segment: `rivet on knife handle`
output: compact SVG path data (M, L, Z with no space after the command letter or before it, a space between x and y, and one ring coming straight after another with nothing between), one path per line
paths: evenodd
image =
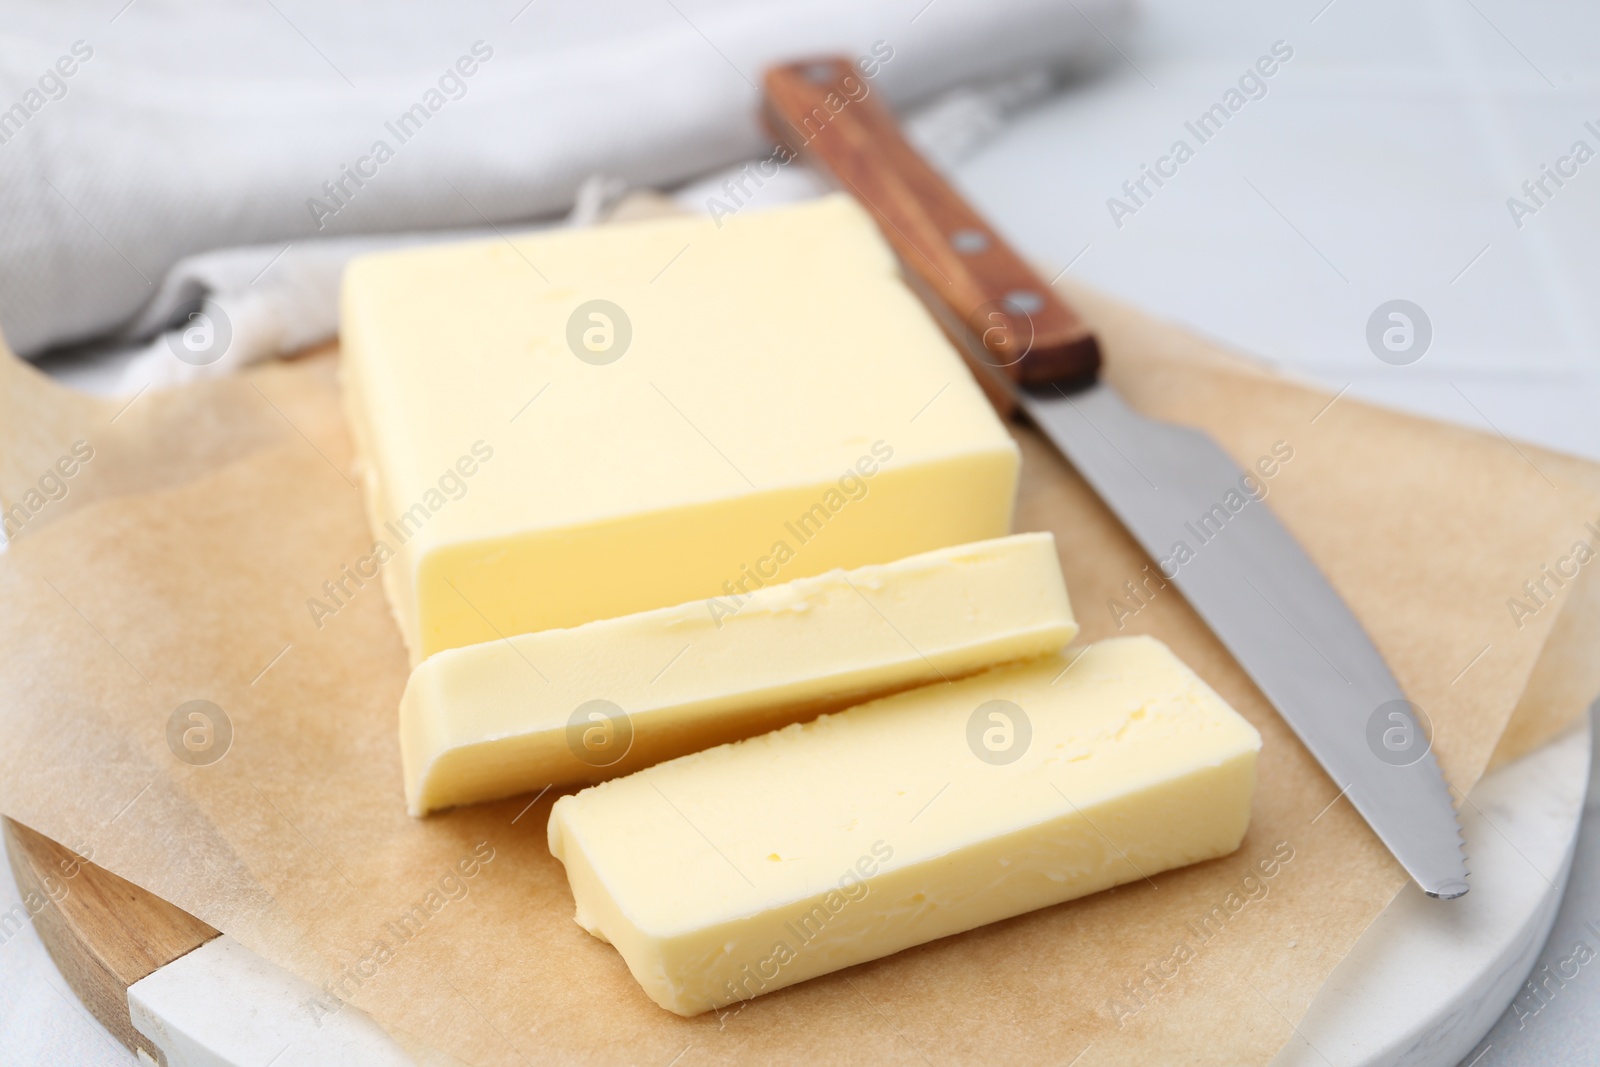
M932 298L948 333L961 324L979 344L957 344L977 372L980 382L997 374L1014 384L1083 383L1094 379L1101 363L1097 340L1078 316L909 144L848 59L827 58L773 67L765 75L767 119L774 135L796 153L824 170L873 213L924 299ZM1008 398L1001 406L1009 412L1013 404Z

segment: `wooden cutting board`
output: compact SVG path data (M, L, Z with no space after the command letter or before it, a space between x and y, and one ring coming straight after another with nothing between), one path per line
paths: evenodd
M65 978L88 1010L131 1051L142 1051L158 1062L164 1061L151 1042L134 1028L129 1015L127 987L219 935L217 929L7 817L0 821L10 865L22 899L55 899L54 905L38 909L34 928ZM62 896L63 884L71 888Z
M1464 813L1464 832L1475 866L1467 930L1410 886L1382 914L1332 976L1298 1027L1311 1044L1289 1043L1271 1067L1306 1067L1323 1062L1317 1048L1340 1049L1352 1063L1439 1067L1460 1061L1516 992L1550 931L1575 843L1587 785L1590 738L1586 722L1546 747L1486 777L1473 792L1474 806ZM300 1031L299 1051L362 1042L378 1062L404 1062L404 1054L352 1008L336 1019L359 1032L320 1030L293 1008L311 989L284 996L283 990L303 985L192 916L9 819L0 819L10 863L22 897L67 882L71 891L36 918L37 933L87 1008L125 1045L164 1065L168 1058L130 1019L129 987L177 961L183 961L162 976L166 1004L183 997L176 1011L159 1016L176 1031L198 1015L241 1019L273 1031L281 1045L286 1033ZM260 1002L229 1003L228 978L249 970L277 981L241 983L265 994ZM272 1054L240 1028L230 1047L249 1051L249 1059L223 1062L254 1065ZM216 958L184 957L202 946ZM1494 811L1493 827L1477 810Z
M60 897L56 904L39 910L35 923L40 937L67 981L91 1013L128 1048L164 1064L164 1053L130 1021L129 987L221 935L208 924L10 819L0 819L10 862L21 896ZM1023 477L1019 493L1018 528L1055 529L1071 519L1060 511L1057 464L1032 461L1050 448L1033 429L1012 425L1024 453ZM1544 786L1576 794L1577 804L1554 804L1523 778L1502 804L1516 807L1520 799L1530 811L1527 817L1548 822L1546 837L1565 844L1562 855L1551 854L1548 869L1563 865L1575 838L1587 767L1585 763L1563 778L1558 772L1542 776ZM1564 879L1543 880L1516 903L1515 914L1496 915L1497 926L1521 932L1518 957L1538 951ZM1386 933L1387 959L1418 959L1399 930ZM1505 957L1500 946L1478 963L1487 979ZM1371 972L1386 966L1382 959L1369 963L1361 984L1378 982ZM1533 878L1530 870L1520 863L1506 863L1506 869ZM1381 1024L1368 1015L1363 1025L1368 1032ZM1416 918L1407 919L1407 931L1416 934ZM1411 1019L1392 1020L1398 1032ZM1459 973L1464 963L1455 958L1449 965ZM1494 837L1486 834L1482 846L1493 846ZM71 888L62 897L62 882Z
M70 851L66 847L10 819L0 818L12 870L24 900L33 892L48 900L50 887L70 877L71 890L55 905L40 910L35 928L69 984L90 1011L125 1045L161 1063L160 1054L129 1020L128 988L167 964L221 935L219 931L184 911ZM1047 517L1057 513L1050 500L1059 493L1051 465L1025 462L1019 493L1019 516ZM1050 446L1032 429L1012 425L1026 456L1048 451ZM1048 518L1018 528L1049 528Z
M91 1013L128 1048L164 1064L165 1053L135 1027L130 1016L129 987L221 936L218 930L173 905L73 853L64 846L10 819L0 819L11 866L21 895L38 894L38 899L59 898L54 906L40 907L34 925L68 983ZM1586 762L1564 777L1556 772L1524 778L1496 810L1524 804L1530 819L1546 822L1545 833L1557 847L1542 867L1561 873L1522 895L1513 911L1494 916L1497 928L1519 932L1515 952L1500 944L1476 962L1485 981L1496 977L1506 958L1530 958L1542 943L1559 894L1577 827L1587 770ZM1065 539L1073 517L1062 508L1061 465L1048 460L1049 445L1031 428L1012 425L1024 458L1017 522L1018 529L1048 529ZM1427 958L1408 939L1420 925L1413 915L1398 929L1384 934L1385 947L1357 984L1370 986L1382 981L1370 971ZM1520 729L1515 719L1506 736L1516 747L1497 755L1496 763L1512 759L1549 737L1549 729ZM1540 788L1576 795L1574 804L1552 803ZM1531 879L1537 873L1523 863L1506 862L1502 869ZM1391 1021L1399 1034L1417 1022L1403 1012ZM1475 856L1496 840L1487 833L1481 843L1468 842ZM1500 1007L1488 1002L1483 1028L1491 1024ZM1363 1022L1364 1033L1386 1024L1368 1015ZM1457 958L1445 962L1458 976L1467 965ZM1082 602L1079 613L1100 609Z

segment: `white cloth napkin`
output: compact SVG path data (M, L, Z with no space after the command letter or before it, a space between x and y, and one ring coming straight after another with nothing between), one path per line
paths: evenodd
M26 355L74 342L154 340L128 380L171 382L302 347L334 332L338 275L349 255L393 243L500 230L570 210L587 179L592 203L628 186L670 187L765 151L758 117L760 71L772 61L837 51L876 61L872 87L899 110L922 104L921 140L936 157L955 158L1009 110L1036 96L1054 77L1098 64L1130 14L1127 0L705 0L625 0L399 7L375 3L318 5L292 0L234 7L137 0L123 8L70 4L12 9L0 36L0 324L14 349ZM229 336L226 358L196 366L173 357L175 341L160 332L208 298Z

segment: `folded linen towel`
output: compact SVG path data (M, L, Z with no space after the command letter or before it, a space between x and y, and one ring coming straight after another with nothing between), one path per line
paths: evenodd
M140 0L112 14L85 3L18 8L0 38L0 256L0 328L23 355L89 339L151 337L201 293L235 287L245 271L275 285L227 311L240 352L265 353L326 334L326 321L294 321L280 309L331 301L325 280L355 249L378 246L378 236L525 222L569 210L584 179L606 173L635 186L668 187L762 152L767 140L757 120L760 72L769 63L806 54L843 51L870 61L873 88L900 109L960 86L1093 65L1129 14L1125 0L823 0L619 0L587 5L524 3L397 7L374 2L197 7L172 0ZM316 245L335 236L371 243Z

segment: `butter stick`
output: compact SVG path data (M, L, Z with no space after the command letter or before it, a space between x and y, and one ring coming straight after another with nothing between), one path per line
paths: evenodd
M1034 532L928 552L887 564L867 566L576 627L531 634L436 653L412 671L401 705L401 739L408 803L413 814L560 785L615 777L676 756L767 731L876 696L1062 648L1077 634L1051 534Z
M782 582L1009 533L1018 472L1018 451L945 337L904 281L873 220L845 196L723 219L672 218L389 252L355 259L343 279L340 372L384 584L414 665L436 651L719 596L749 573Z
M551 852L565 864L581 927L616 947L650 999L674 1013L692 1015L955 933L1234 851L1248 825L1260 735L1163 645L1148 637L1133 636L986 672L952 684L936 684L683 758L559 799L548 822Z

